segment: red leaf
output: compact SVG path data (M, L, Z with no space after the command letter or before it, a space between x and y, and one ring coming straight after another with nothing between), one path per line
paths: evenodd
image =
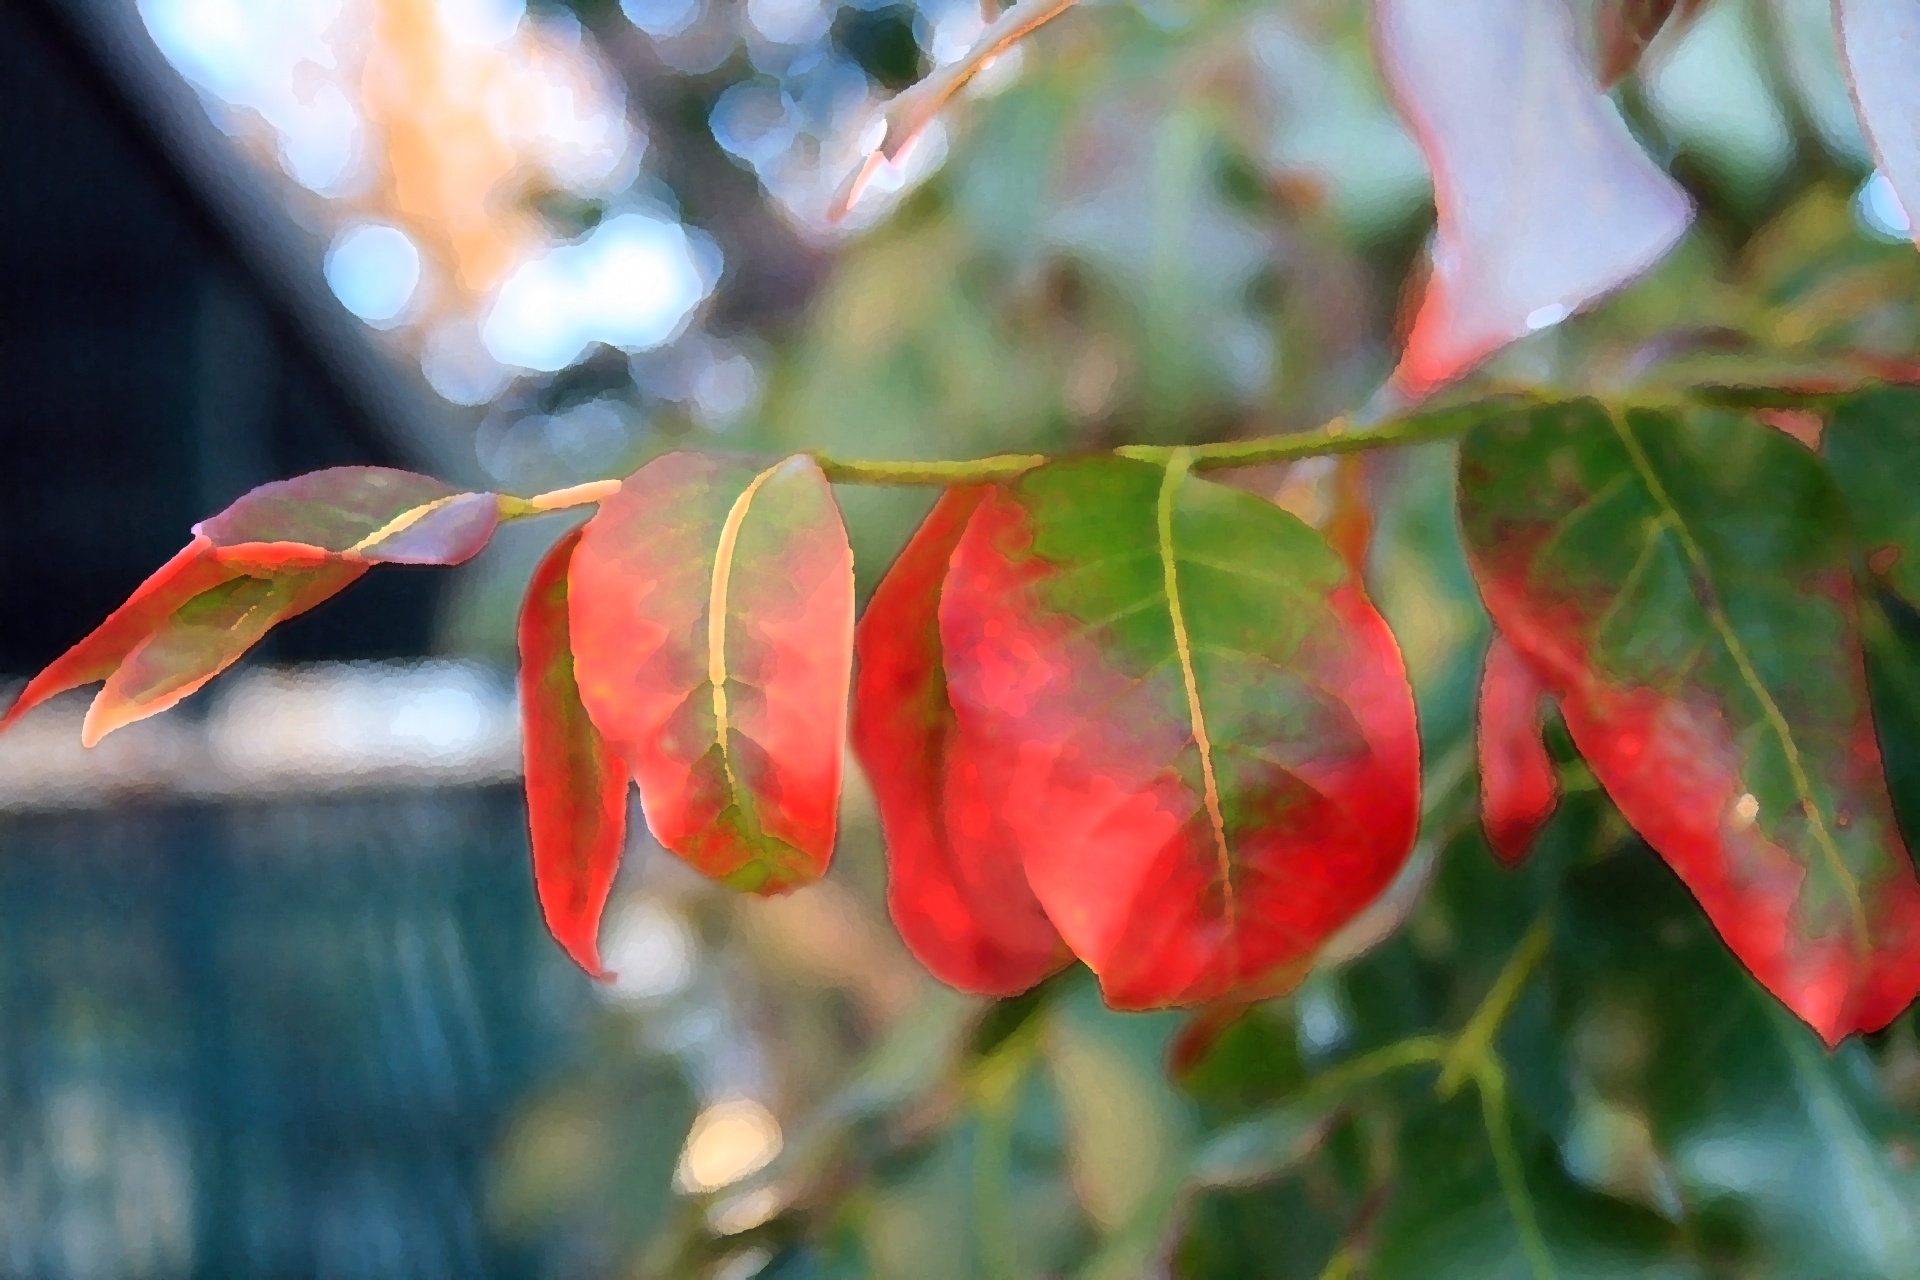
M1834 13L1857 113L1878 163L1908 216L1909 233L1920 246L1920 70L1920 0L1835 0Z
M83 743L94 746L106 733L175 705L243 655L274 625L306 611L343 589L374 563L454 564L474 555L489 539L498 521L495 495L460 493L432 478L384 468L346 466L262 486L195 528L193 541L137 589L102 625L33 679L0 722L0 730L55 694L96 681L106 681L83 724Z
M979 795L980 768L960 754L942 661L937 607L953 549L986 489L960 488L945 492L876 590L855 633L858 667L851 738L876 797L886 841L890 913L909 948L934 975L957 988L983 994L1010 995L1027 989L1071 960L1027 882L1017 848L1000 825L992 804Z
M707 874L744 889L772 893L815 878L825 870L835 836L852 651L853 605L851 551L826 479L809 457L796 456L769 467L690 453L671 453L630 476L585 527L573 560L570 614L580 695L595 724L634 773L650 828L660 842Z
M1433 170L1438 221L1432 274L1395 380L1417 395L1456 376L1501 346L1558 320L1652 266L1678 241L1690 221L1690 206L1681 189L1638 148L1614 104L1598 88L1579 45L1568 6L1553 0L1376 0L1373 11L1382 69Z
M605 980L597 945L599 925L619 864L625 840L628 778L625 766L608 748L580 701L570 640L568 574L581 533L574 531L560 540L537 569L524 602L518 627L523 745L534 877L545 920L555 939L588 974Z
M1559 797L1558 776L1541 735L1541 699L1547 695L1545 686L1512 645L1496 632L1488 648L1479 699L1478 738L1483 825L1491 849L1511 866L1523 861L1535 837L1551 816Z
M1394 639L1333 551L1298 519L1251 495L1139 462L1100 460L1047 466L983 500L956 548L940 606L941 636L964 757L982 762L1035 894L1075 954L1098 973L1108 1002L1125 1009L1262 997L1293 985L1322 943L1389 884L1413 844L1418 810L1418 748L1411 695Z

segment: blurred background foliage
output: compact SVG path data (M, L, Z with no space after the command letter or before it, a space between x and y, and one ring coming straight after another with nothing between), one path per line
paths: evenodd
M834 870L824 883L778 901L734 899L636 841L607 920L608 990L564 995L578 1040L486 1134L485 1222L538 1275L1014 1280L1018 1277L1690 1277L1894 1280L1920 1275L1920 1017L1830 1053L1743 974L1674 877L1629 831L1558 736L1566 802L1523 870L1499 869L1480 840L1468 729L1486 626L1464 566L1453 511L1449 446L1233 474L1323 528L1360 520L1370 586L1403 645L1417 694L1428 775L1425 828L1406 875L1294 994L1244 1010L1114 1015L1081 970L998 1004L953 995L916 969L885 921L883 852L871 801L852 778ZM522 492L616 474L683 446L915 459L1204 440L1306 428L1365 405L1386 378L1417 295L1433 216L1424 166L1373 71L1363 5L1346 0L1139 0L1085 5L999 61L842 228L823 217L877 102L962 52L984 22L971 0L836 4L833 0L287 0L137 0L144 26L319 244L334 291L427 384L482 480ZM1800 370L1848 353L1920 356L1920 261L1853 125L1822 0L1714 0L1617 93L1641 140L1684 181L1703 214L1679 250L1620 296L1505 351L1479 378L1628 392L1698 360ZM439 652L508 664L518 588L558 529L528 526L461 573L438 627ZM1909 844L1920 842L1920 621L1890 602L1872 636L1876 707ZM924 492L843 492L864 593L930 501ZM1453 1052L1475 1080L1441 1097L1435 1058Z

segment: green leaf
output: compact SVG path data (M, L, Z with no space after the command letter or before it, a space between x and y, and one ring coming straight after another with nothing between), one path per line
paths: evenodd
M1920 387L1882 387L1847 398L1833 412L1822 439L1822 450L1850 509L1854 527L1865 549L1867 564L1910 604L1920 608Z
M1488 1133L1489 1115L1479 1099L1464 1095L1450 1102L1423 1108L1400 1132L1402 1167L1378 1226L1365 1274L1372 1280L1688 1280L1702 1275L1672 1224L1628 1203L1578 1187L1560 1166L1551 1145L1539 1137L1519 1143L1520 1202L1537 1223L1546 1257L1532 1256L1516 1218L1515 1205L1503 1184ZM1511 1127L1519 1120L1509 1109L1504 1122Z
M1643 1117L1698 1234L1737 1266L1734 1274L1850 1280L1894 1280L1912 1275L1920 1252L1920 1178L1911 1157L1920 1147L1920 1125L1888 1104L1865 1046L1849 1043L1833 1053L1753 987L1655 861L1632 845L1626 851L1570 876L1558 933L1567 958L1561 978L1567 1037L1592 1088L1627 1115Z
M1850 546L1839 495L1816 458L1790 439L1750 419L1720 410L1616 412L1587 400L1503 415L1474 429L1462 444L1461 517L1480 590L1497 626L1558 698L1573 740L1620 811L1690 886L1725 939L1759 980L1829 1041L1886 1024L1920 991L1920 888L1896 827L1874 739L1854 610Z

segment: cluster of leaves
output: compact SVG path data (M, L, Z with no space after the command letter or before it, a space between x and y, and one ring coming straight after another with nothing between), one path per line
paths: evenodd
M1740 319L1738 381L1716 365L1725 332L1644 348L1589 390L1486 395L1377 424L1214 445L929 465L664 454L626 478L523 501L375 468L342 469L266 487L211 520L103 626L26 687L8 721L62 690L105 679L83 734L89 741L191 694L267 632L382 563L459 564L507 520L598 502L540 565L519 616L526 775L539 900L556 938L587 972L627 832L630 779L658 842L728 886L770 894L823 875L835 844L844 744L850 739L880 810L895 923L925 967L960 989L1006 997L959 1055L964 1100L938 1142L913 1143L875 1202L961 1190L979 1215L978 1258L900 1257L900 1240L811 1238L786 1215L760 1237L800 1274L1028 1274L1084 1257L1087 1274L1126 1274L1185 1222L1184 1271L1244 1275L1249 1253L1383 1275L1624 1274L1900 1274L1920 1240L1909 1133L1876 1109L1859 1044L1823 1057L1762 988L1828 1041L1887 1025L1920 989L1920 891L1907 841L1920 812L1886 777L1920 743L1920 520L1906 484L1920 462L1920 394L1908 369L1860 355L1858 289L1809 302L1798 259L1752 287L1769 305ZM1435 6L1377 0L1381 65L1437 177L1439 224L1431 273L1394 384L1410 400L1647 269L1682 237L1693 209L1600 90L1690 4L1605 2L1585 30L1565 5L1507 0ZM1364 580L1367 513L1319 528L1210 472L1458 437L1453 508L1479 600L1494 624L1479 695L1480 812L1502 876L1458 817L1448 760L1424 740L1402 655ZM1920 103L1896 53L1920 38L1920 6L1836 4L1862 116L1893 184L1920 207ZM942 495L856 619L853 557L832 484L938 485ZM1297 1006L1341 1010L1332 1042L1359 1055L1318 1074L1304 1013L1296 1045L1266 998L1298 988ZM864 1079L826 1113L839 1133L925 1093ZM1003 387L991 380L924 407L991 441ZM1076 958L1111 1008L1204 1007L1186 1028L1149 1016L1116 1048ZM1128 1146L1113 1115L1079 1115L1119 1080L1160 1128ZM879 269L894 291L939 236L910 227ZM1049 1197L1064 1163L1101 1242L1091 1248ZM1493 128L1472 86L1526 82L1530 98ZM1770 361L1779 333L1824 315L1822 340ZM1417 1067L1438 1068L1442 1106L1402 1084ZM1206 1121L1164 1097L1168 1057ZM1260 1222L1279 1217L1312 1239L1260 1243ZM1000 37L1064 6L1016 5ZM1158 374L1140 394L1190 405ZM1773 1157L1820 1166L1759 1176ZM889 117L921 122L926 91ZM1651 867L1663 857L1694 902Z

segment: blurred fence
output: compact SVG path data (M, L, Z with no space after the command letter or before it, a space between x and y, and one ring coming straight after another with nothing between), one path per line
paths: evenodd
M426 1277L534 1275L536 1258L488 1231L483 1208L488 1158L515 1103L578 1044L592 1000L556 959L537 919L526 861L523 808L514 787L474 777L471 761L441 777L391 758L387 778L359 776L346 789L320 769L252 794L191 796L154 766L141 792L98 804L42 775L37 792L64 807L39 806L20 788L31 732L0 766L0 938L0 1276L53 1278L217 1276ZM175 759L218 731L219 711L200 729L154 721Z

